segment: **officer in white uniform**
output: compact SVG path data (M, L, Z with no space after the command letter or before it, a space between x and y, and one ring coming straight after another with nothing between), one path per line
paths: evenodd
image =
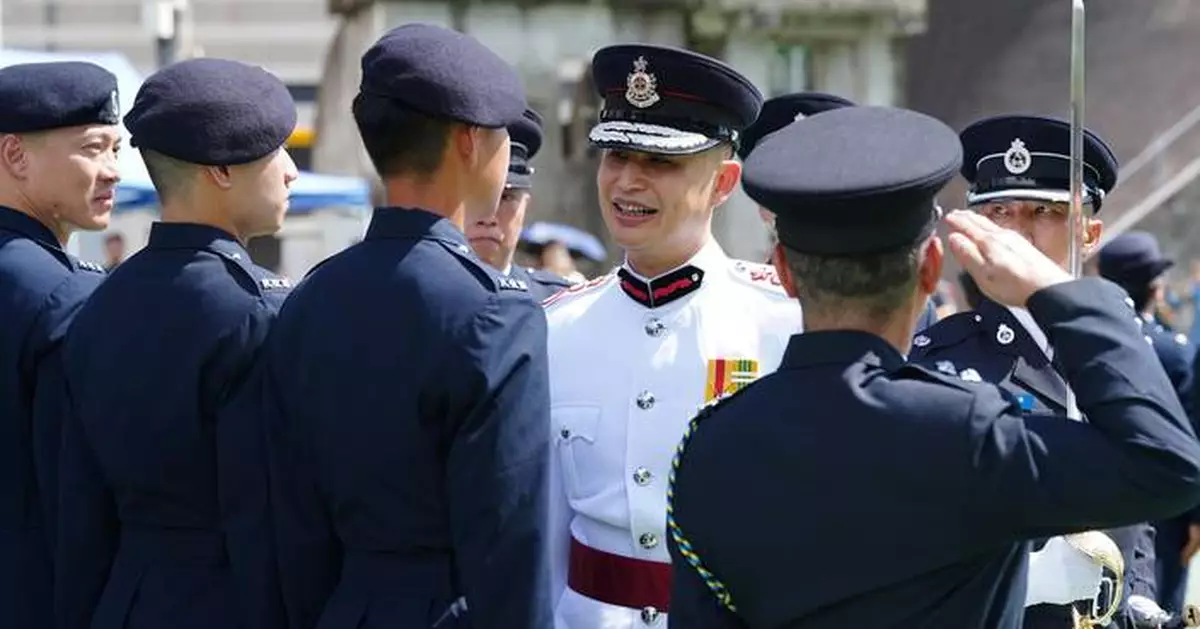
M967 201L971 208L1001 226L1019 232L1047 256L1066 267L1070 228L1067 216L1069 193L1069 125L1066 121L1030 116L1002 116L975 122L960 134L965 157L961 173L971 186ZM1080 419L1079 410L1071 403L1068 385L1059 373L1053 347L1026 309L1004 307L983 297L975 309L948 317L915 338L910 360L968 380L994 382L1011 393L1027 414L1055 414ZM1138 585L1154 578L1141 556L1149 531L1145 524L1108 531L1045 539L1030 556L1024 629L1068 629L1072 623L1072 608L1085 617L1104 611L1115 595L1114 580L1122 580L1124 594L1134 600L1121 606L1120 626L1143 625L1146 618L1162 616L1160 609L1146 610L1153 603ZM1084 141L1084 180L1086 212L1083 237L1086 254L1100 239L1102 223L1091 215L1100 211L1106 194L1116 186L1118 165L1108 146L1089 130Z
M605 106L589 140L604 152L597 177L600 209L613 239L627 252L624 264L612 273L562 291L545 302L549 327L552 426L555 440L551 475L557 506L550 525L558 629L626 629L667 625L671 569L665 536L666 487L671 458L689 420L705 402L733 392L777 367L790 336L801 330L801 308L784 293L773 267L730 259L711 235L712 214L737 187L742 167L733 158L741 131L756 120L763 96L746 78L717 60L680 49L621 44L599 50L593 60L593 76Z

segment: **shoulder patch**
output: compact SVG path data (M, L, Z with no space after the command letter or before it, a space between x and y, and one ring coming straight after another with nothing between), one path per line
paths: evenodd
M107 273L102 266L93 262L82 260L78 260L78 264L79 268L96 273L105 274Z
M949 316L941 320L914 337L909 357L910 361L918 360L940 349L956 345L965 339L978 333L980 320L977 314L971 311L967 311Z
M293 287L292 281L285 277L273 277L269 278L261 278L259 281L261 287L266 290L272 290L289 289Z
M586 282L575 284L559 291L542 302L542 307L548 307L565 300L571 297L583 294L603 285L616 276L615 271L610 273L600 276Z
M490 279L494 288L501 291L511 291L528 292L528 287L525 281L507 276L496 270L476 256L472 249L468 246L452 239L436 238L433 239L458 258L473 267L476 276L485 276ZM480 280L486 282L485 277L479 277Z
M528 286L525 281L516 278L500 275L496 277L497 286L502 290L528 291Z
M745 283L782 295L786 297L786 293L783 288L776 270L773 265L749 262L741 260L733 260L731 270L734 277Z

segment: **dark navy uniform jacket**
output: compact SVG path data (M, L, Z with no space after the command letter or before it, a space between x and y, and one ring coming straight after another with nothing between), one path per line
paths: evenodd
M121 265L81 311L64 350L72 410L64 430L61 458L62 514L57 557L56 603L60 629L261 628L281 623L267 518L266 481L260 426L222 415L224 406L247 378L270 324L287 293L288 282L253 264L249 255L232 235L211 226L177 223L155 223L146 247Z
M561 290L572 286L571 282L565 278L544 270L512 265L509 276L524 282L527 286L532 297L539 303L552 296Z
M1038 292L1029 302L1030 311L1049 335L1090 424L1024 413L1013 397L991 386L910 363L880 337L854 331L810 332L793 337L780 369L702 413L684 447L674 486L673 513L684 538L707 570L728 589L736 614L719 604L713 590L681 553L677 539L670 544L675 565L670 624L678 628L1021 627L1030 539L1134 523L1179 511L1200 495L1200 445L1119 288L1092 277ZM767 527L747 533L747 521Z
M298 285L282 312L268 344L264 393L283 596L292 628L389 629L400 627L546 628L552 626L543 529L547 516L546 469L549 453L549 407L545 315L521 282L497 272L475 256L460 229L445 219L420 210L377 208L363 241L327 260Z
M0 625L12 629L44 629L52 625L52 546L55 526L56 464L62 415L61 396L61 343L78 309L105 277L98 265L82 262L65 252L52 232L30 216L0 206L0 362L0 488Z
M1183 609L1186 593L1188 566L1180 562L1179 555L1188 540L1188 528L1191 523L1200 522L1200 507L1192 510L1177 517L1155 523L1156 577L1159 603L1166 609L1178 612ZM1196 407L1193 364L1195 349L1184 335L1177 333L1158 322L1152 320L1145 323L1144 331L1151 340L1158 356L1196 427Z
M916 339L910 361L950 374L957 373L962 377L971 370L984 381L996 384L1012 395L1025 412L1063 414L1067 411L1068 386L1056 367L1012 311L986 298L981 298L978 308L948 317ZM1155 581L1154 530L1148 523L1140 523L1105 531L1121 549L1125 564L1123 599L1135 593L1156 600ZM1070 609L1066 605L1055 611L1045 604L1027 609L1026 629L1037 629L1043 626L1070 626ZM1034 549L1041 548L1042 540L1034 543Z

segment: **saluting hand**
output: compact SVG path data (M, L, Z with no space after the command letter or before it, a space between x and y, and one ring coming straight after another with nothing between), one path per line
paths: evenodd
M988 219L973 212L954 210L943 219L950 230L948 238L950 248L955 257L989 298L1008 306L1023 307L1031 295L1040 290L1073 279L1071 275L1043 254L1024 238L1015 232L998 226Z

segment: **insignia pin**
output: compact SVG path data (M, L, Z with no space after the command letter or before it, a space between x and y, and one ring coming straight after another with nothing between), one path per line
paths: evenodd
M647 71L648 62L643 55L634 61L634 68L627 78L626 100L636 108L647 108L659 102L661 98L657 92L657 80L655 76Z
M1017 175L1022 174L1029 170L1032 162L1032 156L1021 139L1015 139L1008 150L1004 155L1004 161L1006 169L1012 174Z
M952 362L948 361L938 361L935 365L938 371L950 375L954 375L958 372Z
M963 370L959 374L959 376L962 380L970 382L981 382L982 380L981 376L974 368L968 368Z
M913 345L916 347L924 347L930 344L931 340L928 336L924 335L919 335L913 339Z
M1015 333L1013 329L1005 324L1001 323L998 328L996 335L996 339L1000 344L1005 345L1011 344L1015 338Z

